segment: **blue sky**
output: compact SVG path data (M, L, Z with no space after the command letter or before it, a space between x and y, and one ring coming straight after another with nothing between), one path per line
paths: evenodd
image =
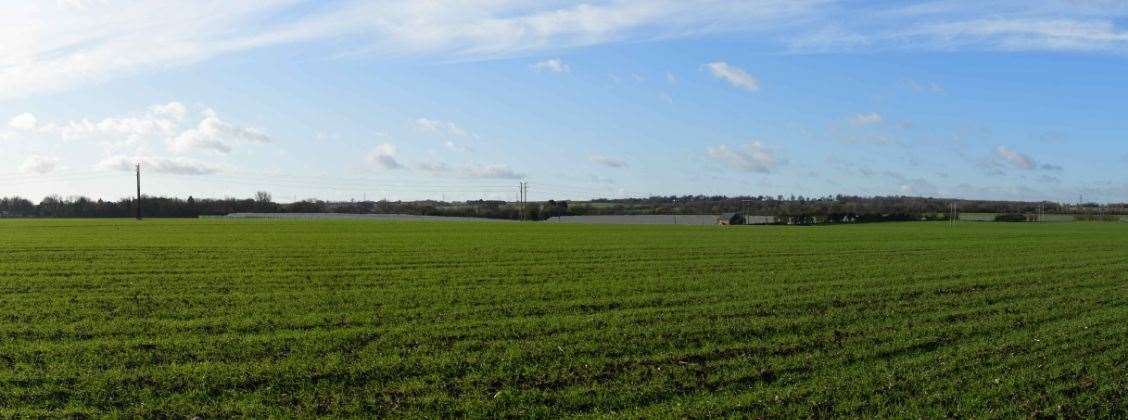
M884 194L1002 199L1128 201L1128 181L1120 176L1128 158L1123 101L1128 88L1128 4L1117 1L973 2L741 1L515 1L416 2L271 0L258 2L70 0L27 2L0 0L0 149L0 194L40 198L50 193L118 199L132 194L132 164L143 164L146 194L203 197L247 196L264 189L279 199L509 199L521 178L530 181L530 199L574 199L692 193L769 195Z

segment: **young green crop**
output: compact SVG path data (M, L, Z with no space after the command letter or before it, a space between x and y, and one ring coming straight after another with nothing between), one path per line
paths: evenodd
M1125 417L1128 406L1128 224L913 223L803 227L644 226L276 220L0 220L0 417L63 415L253 417L361 416L695 417L722 416L1012 417L1036 415Z

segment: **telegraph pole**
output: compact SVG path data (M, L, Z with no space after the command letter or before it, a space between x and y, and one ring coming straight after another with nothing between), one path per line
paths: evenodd
M521 181L521 189L522 221L527 220L527 203L528 181Z
M142 220L141 195L141 166L138 162L135 167L136 171L136 220Z
M520 215L522 221L526 220L526 205L527 183L524 181L520 181L519 188L517 196Z

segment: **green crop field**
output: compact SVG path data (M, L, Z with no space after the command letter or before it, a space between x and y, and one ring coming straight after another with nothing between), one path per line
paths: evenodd
M1004 417L1037 416L1126 417L1128 408L1128 224L909 223L805 227L638 226L342 221L217 220L2 220L0 230L0 416L267 416L554 417L562 416L647 417L755 416Z

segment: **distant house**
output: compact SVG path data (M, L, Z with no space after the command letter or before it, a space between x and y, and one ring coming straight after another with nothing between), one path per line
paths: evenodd
M741 225L745 223L745 219L742 213L723 213L717 217L717 224L722 225Z

